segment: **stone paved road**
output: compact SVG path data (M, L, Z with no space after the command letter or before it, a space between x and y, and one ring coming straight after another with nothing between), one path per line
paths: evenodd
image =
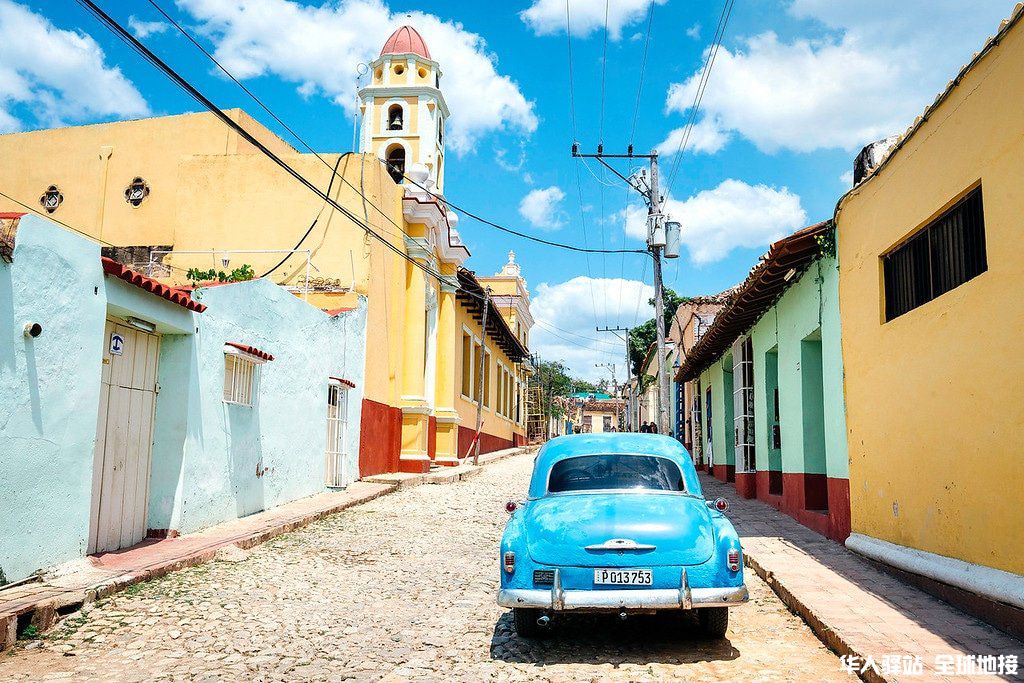
M706 642L678 617L635 617L623 623L613 617L577 616L566 620L549 640L523 642L512 633L510 614L495 604L497 547L505 517L503 502L524 492L532 458L523 456L488 466L480 476L454 485L418 487L380 498L248 551L233 551L215 562L134 587L64 621L43 640L21 645L0 658L0 680L208 681L373 680L517 681L522 680L851 680L840 672L839 662L750 570L746 574L752 602L733 612L727 641Z

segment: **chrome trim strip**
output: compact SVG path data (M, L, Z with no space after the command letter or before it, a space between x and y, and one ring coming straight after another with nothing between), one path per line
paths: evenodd
M501 589L498 596L498 604L504 607L540 608L557 611L580 610L661 609L687 609L707 607L731 607L747 602L749 596L746 586L718 588L690 588L687 580L682 577L680 589L671 589L576 591L562 591L561 582L556 570L556 584L551 591L528 589ZM685 596L687 591L691 597L688 602Z
M692 609L693 605L692 594L689 584L687 570L684 566L681 571L680 593L679 600L683 609Z
M652 550L656 549L655 545L639 543L632 539L617 538L610 539L602 543L585 546L585 550L591 551L612 550L633 550L637 551Z

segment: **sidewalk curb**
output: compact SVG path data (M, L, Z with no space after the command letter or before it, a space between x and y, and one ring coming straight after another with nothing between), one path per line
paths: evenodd
M761 565L755 556L744 550L745 566L753 570L773 591L792 612L801 618L824 645L840 656L857 656L862 662L865 655L854 648L844 639L840 633L825 622L778 579L775 574ZM859 674L861 679L870 683L887 683L891 680L869 668L866 672Z
M45 582L28 584L11 590L26 594L22 601L13 596L0 606L0 653L7 651L17 642L19 624L28 621L41 633L52 627L59 617L122 591L133 585L165 576L179 570L204 564L214 559L220 549L231 546L250 549L267 541L348 509L398 491L425 484L447 484L465 480L481 473L485 466L530 451L533 446L496 451L493 457L481 456L479 466L464 464L449 470L421 475L381 475L358 480L382 487L325 508L282 519L270 519L266 527L217 541L176 558L160 561L138 570L130 570L78 586L59 586ZM227 520L223 525L239 520ZM0 600L5 595L0 590Z

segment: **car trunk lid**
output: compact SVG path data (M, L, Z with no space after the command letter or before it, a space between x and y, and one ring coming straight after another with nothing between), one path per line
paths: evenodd
M624 493L581 493L552 495L530 502L526 510L527 543L530 555L538 563L555 566L605 567L684 565L702 564L711 557L714 545L710 517L703 500L682 494Z

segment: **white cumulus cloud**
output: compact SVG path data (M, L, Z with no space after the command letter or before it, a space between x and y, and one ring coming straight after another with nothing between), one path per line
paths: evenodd
M145 21L133 15L128 18L128 26L133 35L141 41L151 35L162 33L170 28L170 24L162 21Z
M561 204L565 197L565 193L557 186L552 186L545 188L533 189L524 196L519 205L519 214L533 226L546 230L555 230L561 228L564 224L564 214L561 208Z
M694 264L704 264L720 260L735 248L764 246L806 225L807 217L801 205L800 197L785 188L774 188L762 184L754 185L729 178L713 189L702 191L684 200L668 197L662 206L665 213L682 224L682 242ZM624 211L624 228L627 235L640 239L646 239L647 208L635 204Z
M643 20L651 4L664 4L668 0L618 0L608 3L598 0L572 0L569 9L569 24L573 35L584 37L595 31L604 29L606 12L607 16L609 37L613 40L620 40L623 28ZM566 26L566 0L534 0L532 5L520 13L520 18L538 35L550 35L564 33Z
M27 123L49 127L95 118L138 116L149 114L148 105L140 93L116 66L107 66L104 52L94 39L82 33L57 28L46 18L11 0L0 0L0 64L0 133L21 130ZM29 112L33 120L29 122L23 121L20 111Z
M600 333L595 330L596 325L629 326L653 318L653 308L648 302L653 296L653 287L638 280L618 278L594 278L579 276L556 284L542 283L537 287L531 303L531 311L537 323L531 330L530 346L532 351L539 352L543 360L563 361L574 375L592 381L611 378L608 369L593 367L598 363L616 363L617 378L620 383L626 379L625 360L625 342L610 333Z
M732 46L720 48L700 109L723 130L737 132L768 154L783 149L804 152L826 148L853 150L889 134L903 130L979 47L1013 5L1005 0L932 0L837 2L829 0L793 0L788 13L828 30L784 40L771 31L737 39ZM684 113L690 108L700 75L700 69L668 89L667 109Z
M686 141L686 147L684 152L696 152L713 154L721 150L729 142L730 134L722 129L712 118L706 117L693 125ZM685 126L672 130L664 141L657 145L656 150L659 154L664 156L676 154L680 147L680 143L686 130Z
M489 51L483 38L455 22L442 21L437 16L421 12L393 13L381 0L343 0L313 7L288 0L264 0L258 3L229 2L225 0L178 0L178 5L197 20L203 33L215 44L215 56L238 77L245 79L270 74L295 83L303 96L321 94L331 98L352 116L356 111L356 67L377 57L383 44L393 30L403 24L411 24L421 33L433 58L440 63L443 74L441 87L452 113L446 125L447 146L457 154L469 153L484 135L506 129L529 135L538 125L533 103L526 100L515 81L497 71L497 57Z

